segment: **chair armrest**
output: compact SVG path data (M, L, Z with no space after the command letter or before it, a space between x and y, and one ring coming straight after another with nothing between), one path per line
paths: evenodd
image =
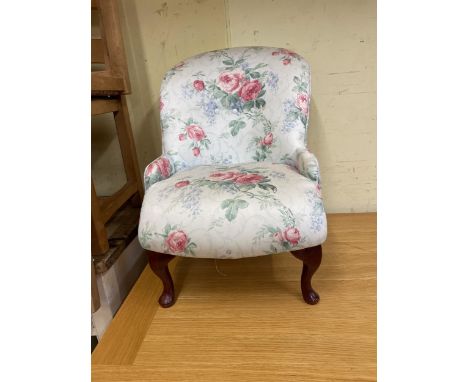
M145 192L152 185L155 183L168 178L175 174L176 170L176 166L173 160L170 156L164 154L159 157L151 162L145 169L144 174L144 180Z
M306 177L315 182L319 185L320 183L320 173L318 161L314 154L310 152L306 149L304 149L297 153L295 165L300 174Z

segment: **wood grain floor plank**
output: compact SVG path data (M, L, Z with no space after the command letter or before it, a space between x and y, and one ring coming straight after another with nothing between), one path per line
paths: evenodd
M297 373L292 367L288 370L273 368L269 370L258 370L247 372L228 366L221 369L209 369L194 367L190 371L176 368L168 369L135 366L107 365L93 365L92 378L93 382L132 382L136 381L140 382L165 381L192 382L229 382L252 381L282 382L286 381L305 382L363 382L376 381L372 378L350 376L330 377L323 374L319 371L313 370L308 370L305 374Z
M92 354L92 364L109 365L131 365L134 360L142 342L159 306L155 303L162 290L162 283L154 275L149 267L147 266L134 286L119 310ZM178 258L171 265L171 270L177 265Z

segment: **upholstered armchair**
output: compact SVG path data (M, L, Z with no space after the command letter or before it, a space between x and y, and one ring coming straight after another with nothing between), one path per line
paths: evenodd
M326 240L327 226L321 194L319 169L317 159L306 147L310 92L310 73L308 63L299 55L286 49L263 47L244 47L207 52L188 59L174 67L166 74L161 86L160 110L163 147L163 154L148 165L144 172L145 192L139 227L139 241L148 254L150 267L163 283L163 291L158 304L167 308L175 303L174 287L167 264L176 256L199 258L233 259L274 254L288 251L303 262L301 285L304 302L316 305L320 296L312 289L311 279L320 264L322 255L321 244Z

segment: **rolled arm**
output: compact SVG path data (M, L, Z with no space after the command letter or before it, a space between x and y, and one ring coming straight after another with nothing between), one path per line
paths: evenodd
M320 173L318 161L314 154L310 152L306 149L304 149L297 153L296 160L296 167L300 174L319 184L320 184Z
M145 169L144 174L144 180L145 192L152 185L155 183L168 178L172 176L176 171L176 166L174 160L169 156L164 154L159 157L151 162Z

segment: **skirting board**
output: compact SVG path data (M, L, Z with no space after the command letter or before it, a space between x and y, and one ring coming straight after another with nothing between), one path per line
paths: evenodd
M97 275L97 283L101 302L101 306L96 312L92 314L92 335L96 335L100 339L133 286L147 264L147 259L136 237L122 253L117 260L107 272Z

